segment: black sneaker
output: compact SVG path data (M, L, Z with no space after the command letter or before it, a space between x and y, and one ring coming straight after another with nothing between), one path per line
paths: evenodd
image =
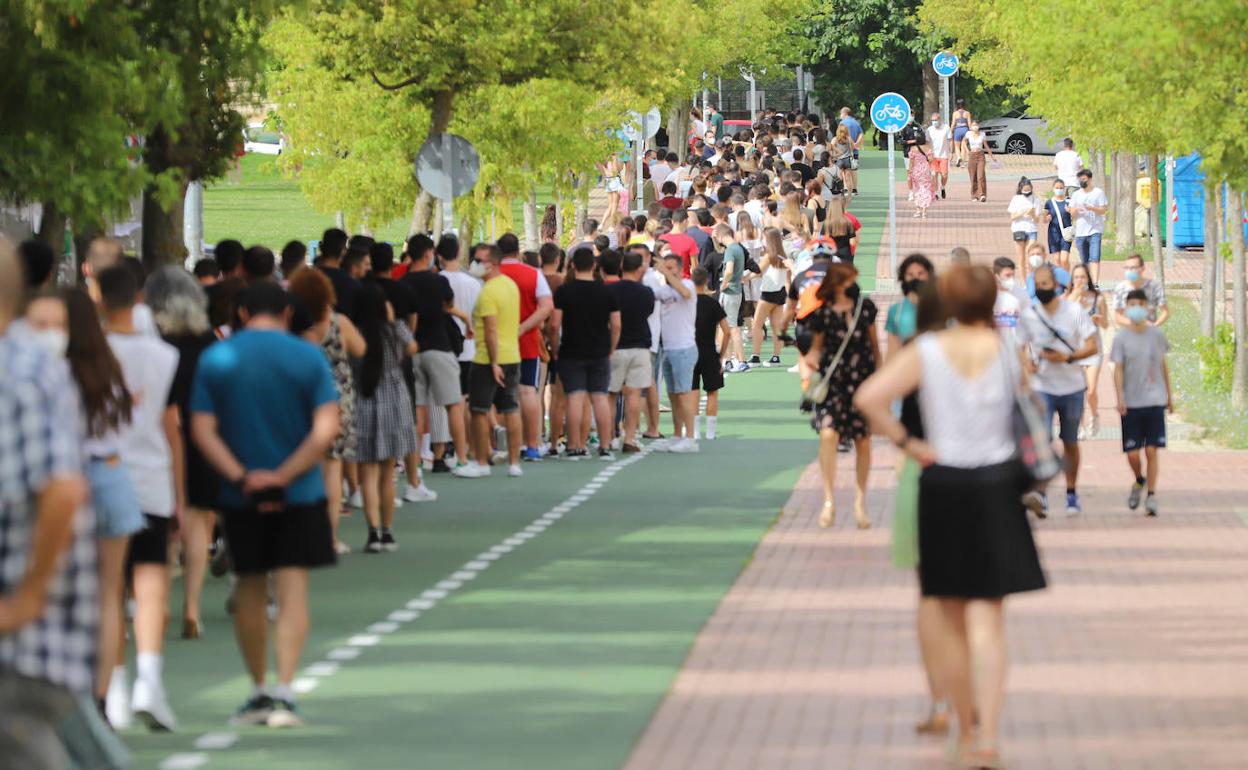
M273 711L275 703L273 698L266 694L253 695L237 710L230 720L231 725L257 725L266 724L269 717Z
M837 449L838 453L846 453L850 452L853 448L853 442L846 439L842 439L838 444Z
M382 541L379 533L374 530L370 530L366 544L363 550L366 553L376 554L382 552Z
M302 717L293 701L282 699L274 699L271 711L265 723L268 727L276 729L302 727L304 722Z
M598 451L598 458L600 461L609 462L613 461L615 458L611 451L605 448L600 448Z
M440 458L434 460L431 471L433 473L449 473L451 469L444 459Z
M387 530L383 530L380 537L380 548L382 551L391 553L397 551L399 547L391 531Z
M858 195L858 190L857 188L853 188L852 190L852 194L854 195Z
M779 356L773 355L764 365L767 367L769 367L781 365L781 360Z
M760 357L757 355L753 355L755 356L751 356L747 363L751 365L760 365L761 363Z
M941 191L941 198L943 199L947 198L947 196L946 189L942 188Z
M577 461L587 459L590 457L587 449L580 449L578 450L566 450L563 456L563 460Z

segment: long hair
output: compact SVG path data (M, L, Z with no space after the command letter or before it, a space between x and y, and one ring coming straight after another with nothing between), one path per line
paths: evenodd
M385 362L385 348L392 342L395 332L386 312L386 299L380 287L374 282L364 282L357 295L354 322L365 340L367 347L361 366L361 376L359 382L361 396L369 398L373 397L381 381Z
M786 254L784 249L783 238L783 233L777 228L771 227L765 229L763 234L764 248L764 259L767 263L767 266L776 266L783 265Z
M207 309L208 301L204 290L191 275L178 266L168 265L157 270L148 277L144 287L144 301L151 307L156 324L163 335L170 337L205 334L210 327Z
M546 208L540 226L540 233L542 242L546 243L555 241L557 234L557 207L553 204L549 204Z
M850 263L832 263L828 265L828 270L817 292L817 297L826 304L831 304L836 301L841 285L857 277L859 271Z
M758 236L757 230L749 213L745 211L738 212L736 236L739 241L752 241L757 240Z
M69 332L66 356L73 376L79 388L86 417L88 434L93 437L98 437L111 430L119 429L131 420L133 401L119 363L113 354L103 331L96 306L83 290L75 288L61 291L60 296L66 305Z
M783 208L780 213L780 219L786 229L796 232L800 232L805 235L809 235L809 228L802 204L801 194L795 191L785 195Z

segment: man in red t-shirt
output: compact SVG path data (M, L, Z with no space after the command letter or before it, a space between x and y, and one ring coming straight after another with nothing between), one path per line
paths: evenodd
M669 210L675 211L684 205L684 200L678 196L678 187L675 182L667 181L662 184L661 191L663 197L658 200L659 205Z
M502 273L512 279L519 288L521 305L519 337L521 359L519 394L525 448L521 454L525 461L540 461L541 404L539 398L542 341L541 328L553 310L553 295L542 272L520 261L520 247L518 237L511 233L505 233L497 243L503 257L501 267Z
M680 256L682 260L682 274L684 278L688 278L693 268L697 266L697 256L699 252L698 243L686 233L688 222L686 217L673 217L669 232L664 232L663 228L668 225L660 225L660 231L659 240L668 244L672 252Z

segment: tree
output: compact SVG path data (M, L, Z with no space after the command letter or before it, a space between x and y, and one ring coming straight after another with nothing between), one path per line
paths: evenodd
M136 151L125 146L126 135L143 133L146 106L155 96L152 84L162 82L161 60L144 49L132 25L136 16L126 4L74 2L59 0L32 3L21 0L0 0L0 83L0 195L22 202L43 202L42 237L59 250L68 217L79 228L97 228L141 189L146 177L131 157Z

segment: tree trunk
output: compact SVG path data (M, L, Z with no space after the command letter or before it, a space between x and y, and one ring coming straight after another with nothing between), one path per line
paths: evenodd
M1215 197L1217 202L1216 217L1217 237L1215 251L1216 268L1215 277L1215 326L1228 321L1225 278L1226 268L1222 245L1228 243L1229 239L1226 217L1227 201L1224 201L1225 185L1220 185L1215 192Z
M682 161L686 158L687 150L687 144L685 140L688 132L688 112L682 101L668 111L667 129L669 145L668 152L675 152ZM577 219L578 227L581 220Z
M42 215L37 238L52 247L55 255L59 257L64 249L64 236L66 224L66 218L57 205L50 201L44 201L42 205Z
M922 74L922 86L923 114L914 116L915 121L921 126L927 125L927 116L940 112L940 78L936 73L930 60L923 63Z
M1246 198L1242 192L1235 192L1229 199L1231 211L1231 232L1233 292L1233 321L1235 344L1235 353L1232 383L1232 405L1241 412L1248 404L1248 267L1245 263L1245 238L1242 220Z
M574 182L573 193L573 201L574 213L573 220L574 240L584 233L584 222L588 215L588 196L583 193L587 186L583 176L578 176Z
M530 185L523 206L524 234L524 248L530 250L536 250L539 244L537 206L537 192L535 186Z
M455 94L452 90L435 93L431 106L431 122L427 140L435 135L446 131L452 118ZM428 229L433 197L422 189L414 202L412 222L409 227L409 236Z
M149 186L143 192L141 255L144 266L149 272L168 264L183 265L187 254L183 236L185 199L187 184L182 182L173 201L165 205L156 197L154 188Z
M1218 187L1210 181L1204 190L1204 255L1200 305L1201 315L1201 332L1203 336L1213 338L1216 323L1215 298L1216 294L1217 274L1219 267L1218 255L1217 196Z
M1103 171L1104 187L1108 201L1108 205L1106 214L1105 231L1111 231L1116 230L1117 216L1115 201L1117 200L1117 176L1115 172L1117 165L1118 156L1111 151L1105 154L1105 167ZM1092 184L1096 183L1095 175Z
M1155 153L1148 155L1150 189L1149 228L1151 236L1152 253L1154 268L1159 280L1164 286L1165 282L1165 268L1163 256L1161 228L1161 215L1160 184L1157 171L1158 157Z
M1116 211L1115 250L1120 255L1126 255L1135 249L1135 183L1137 178L1136 157L1133 153L1118 153L1115 161L1116 199L1111 202Z
M555 237L556 243L561 245L564 241L564 224L563 219L565 210L563 197L561 193L556 193L555 204L556 209L555 224Z

